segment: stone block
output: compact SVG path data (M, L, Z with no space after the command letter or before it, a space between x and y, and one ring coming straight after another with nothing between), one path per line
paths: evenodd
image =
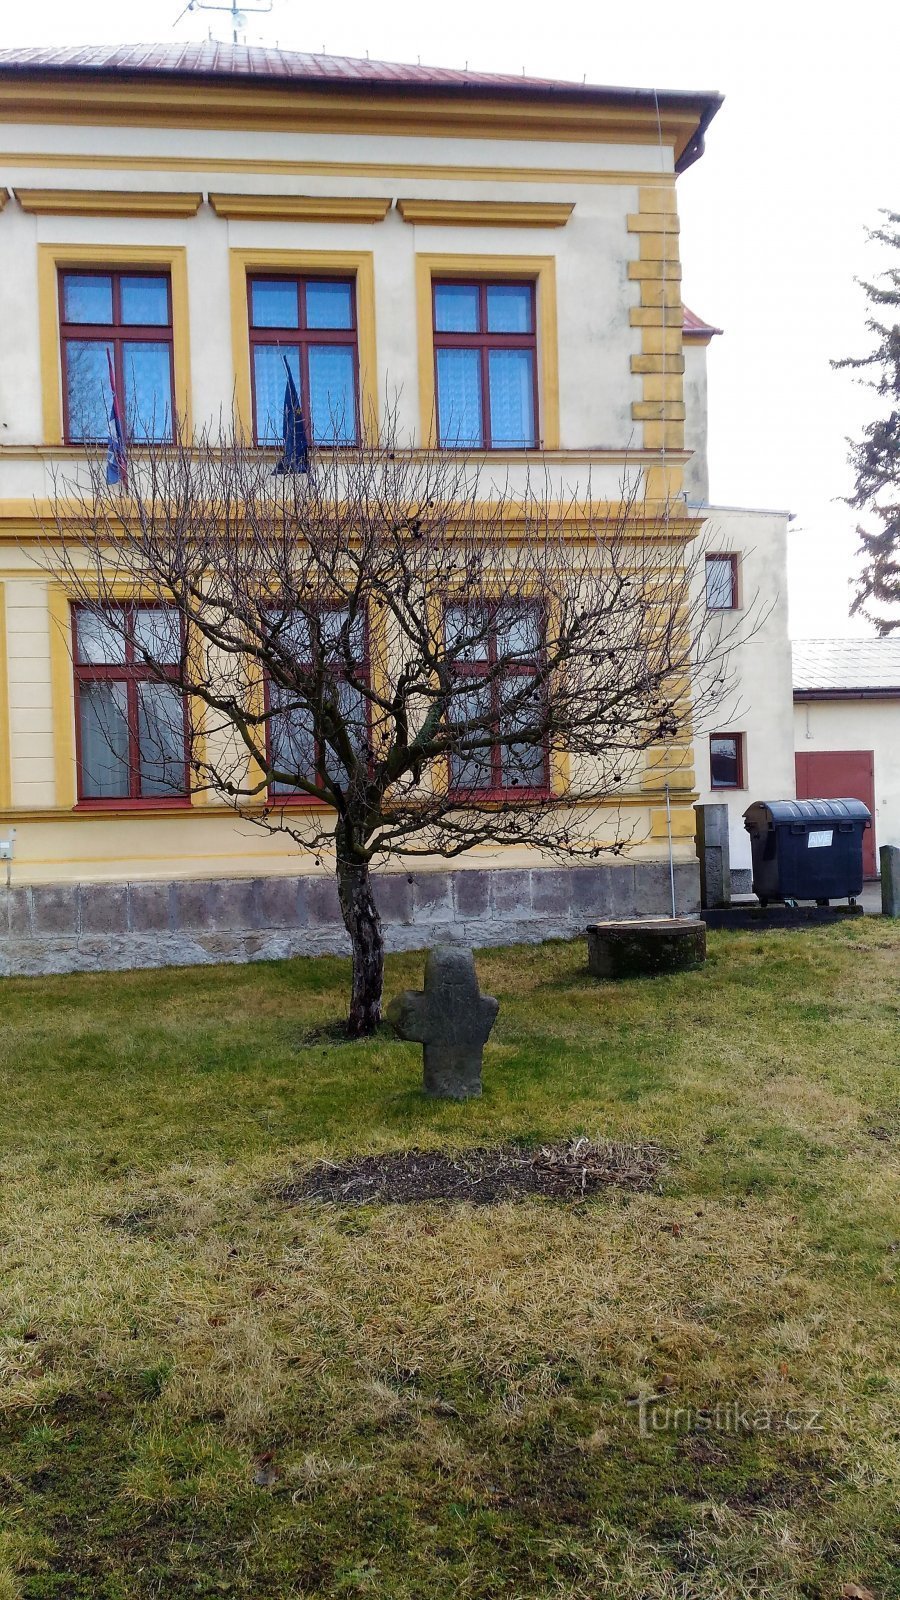
M597 867L579 866L571 869L569 873L571 902L573 908L582 920L584 916L601 917L611 914L610 866Z
M699 864L701 906L707 908L728 905L731 899L730 839L728 805L721 803L696 805L694 808L697 820L696 847Z
M473 869L458 870L452 874L452 886L457 918L466 921L486 916L489 910L491 873L485 869Z
M534 912L545 916L566 917L572 912L572 886L570 869L534 869L531 873L531 901Z
M306 925L308 911L305 879L294 877L279 878L273 877L255 880L255 904L256 924L260 929L289 928L302 927Z
M33 927L35 935L63 935L76 936L78 932L78 893L76 885L39 885L32 888L32 905Z
M491 894L493 914L496 918L507 920L527 917L532 914L531 897L531 875L529 871L516 869L495 869L491 875Z
M900 845L886 845L880 847L879 855L880 859L882 914L887 917L900 918Z
M255 880L248 879L220 881L192 880L175 883L175 927L180 930L217 931L249 929L256 926L256 913Z
M315 927L343 925L336 883L333 877L328 876L310 877L306 880L306 891L309 925Z
M699 864L694 862L676 863L675 871L676 885L676 907L678 917L699 915L701 911L700 892Z
M453 920L454 909L451 879L452 875L443 871L416 875L413 884L413 903L414 919L418 922L447 922Z
M672 896L669 865L667 861L639 861L634 866L634 890L631 912L624 915L651 916L670 916L672 909ZM615 909L617 915L622 912L618 905Z
M413 885L410 875L406 872L387 872L373 875L372 882L375 902L384 924L405 924L411 921L413 913Z
M6 926L2 931L18 937L30 937L32 925L31 900L31 890L26 887L14 888L6 892Z
M137 933L149 933L169 930L171 925L170 903L173 895L174 885L160 882L133 882L128 885L128 918L131 931Z
M81 884L79 888L80 912L80 929L82 934L127 933L128 921L127 888L126 884Z

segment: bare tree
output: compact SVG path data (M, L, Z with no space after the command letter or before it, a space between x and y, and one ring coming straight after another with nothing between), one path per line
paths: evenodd
M402 449L390 430L378 444L312 452L309 473L272 473L272 458L230 433L145 448L132 460L128 491L107 488L101 457L86 456L80 484L59 484L42 560L66 579L82 629L113 638L165 689L142 709L141 763L163 786L189 767L194 789L207 789L264 828L285 834L319 861L333 853L341 911L353 951L350 1033L370 1033L380 1021L384 945L370 872L373 862L429 856L455 857L482 844L532 846L562 857L597 857L590 811L635 787L647 748L688 736L699 703L723 691L729 640L701 627L703 543L675 512L649 519L632 493L611 509L582 492L562 503L545 469L520 492L483 483L485 469L456 453Z

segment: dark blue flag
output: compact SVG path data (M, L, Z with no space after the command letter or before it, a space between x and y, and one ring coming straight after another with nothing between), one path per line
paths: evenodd
M127 488L127 452L123 422L115 381L113 365L108 349L107 358L112 401L109 420L110 424L108 438L106 480L108 485L121 484Z
M283 355L287 378L284 401L283 420L283 453L274 470L277 474L296 473L309 473L309 445L297 388L287 360Z

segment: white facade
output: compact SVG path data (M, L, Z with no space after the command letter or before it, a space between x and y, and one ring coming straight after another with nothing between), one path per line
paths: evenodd
M842 752L871 751L873 755L875 813L873 821L876 849L885 844L900 845L900 696L890 698L805 699L794 705L794 734L797 752Z

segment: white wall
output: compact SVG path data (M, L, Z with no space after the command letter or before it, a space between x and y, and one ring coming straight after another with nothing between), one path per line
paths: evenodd
M709 496L707 345L694 340L686 339L683 347L684 361L685 448L693 453L685 467L684 489L689 501L701 504L708 503Z
M853 699L807 701L797 702L794 708L795 739L797 752L872 750L874 754L875 813L874 824L876 851L883 844L900 845L900 695L890 699Z
M751 862L750 841L743 825L743 813L753 801L794 798L796 791L794 757L794 721L786 571L787 513L710 507L702 539L710 552L736 553L738 557L739 611L710 615L708 626L711 638L735 628L727 668L730 681L719 704L698 716L695 756L698 792L702 803L726 803L729 808L732 869L749 869ZM738 790L712 789L710 784L709 735L718 731L744 734L745 788Z

